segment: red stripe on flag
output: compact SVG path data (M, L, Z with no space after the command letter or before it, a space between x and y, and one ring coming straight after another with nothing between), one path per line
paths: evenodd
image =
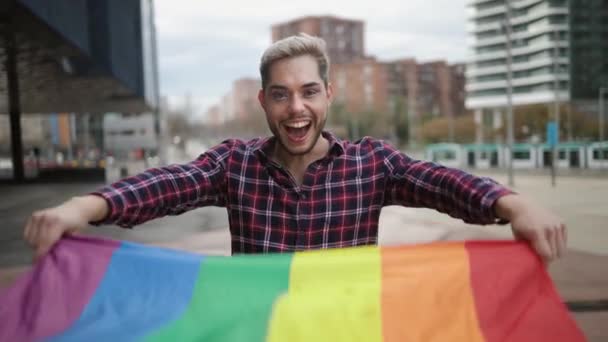
M584 336L571 317L556 291L543 263L526 243L502 242L478 242L469 242L465 245L469 255L471 283L480 326L487 342L507 341L530 342L546 341L559 342L585 341Z

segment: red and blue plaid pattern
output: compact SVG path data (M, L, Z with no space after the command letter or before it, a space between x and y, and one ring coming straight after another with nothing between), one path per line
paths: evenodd
M267 138L248 141L228 140L212 148L191 163L150 169L139 175L122 180L105 187L94 193L106 199L110 206L110 214L101 223L113 223L123 227L131 227L149 220L167 215L176 215L201 206L220 206L228 208L233 253L287 252L308 249L329 248L376 244L379 218L382 207L389 205L432 208L469 223L491 224L497 221L493 208L496 199L511 192L492 180L429 162L412 159L385 142L367 137L357 142L341 141L328 132L322 134L330 141L330 151L327 156L311 164L306 171L302 185L298 186L287 170L269 158L275 138Z

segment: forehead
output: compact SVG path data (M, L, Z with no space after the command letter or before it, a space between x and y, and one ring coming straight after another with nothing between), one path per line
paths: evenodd
M269 85L278 85L291 88L292 87L297 87L314 82L321 83L322 85L322 80L319 74L319 67L315 58L309 55L286 58L274 62L269 68Z

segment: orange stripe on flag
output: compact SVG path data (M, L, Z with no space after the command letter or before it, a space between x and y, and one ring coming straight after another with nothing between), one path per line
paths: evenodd
M469 262L467 252L462 243L449 243L408 247L385 247L381 248L382 268L382 292L381 296L383 337L385 342L400 341L456 341L479 342L484 341L479 328L469 275Z

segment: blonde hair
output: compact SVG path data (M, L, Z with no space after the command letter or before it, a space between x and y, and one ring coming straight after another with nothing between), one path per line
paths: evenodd
M266 89L267 84L270 76L270 66L275 62L282 59L301 56L305 55L309 55L316 59L318 65L319 75L327 88L330 63L327 53L326 43L323 39L303 33L301 33L296 36L291 36L280 40L272 44L264 53L261 59L260 66L260 73L262 81L262 89Z

